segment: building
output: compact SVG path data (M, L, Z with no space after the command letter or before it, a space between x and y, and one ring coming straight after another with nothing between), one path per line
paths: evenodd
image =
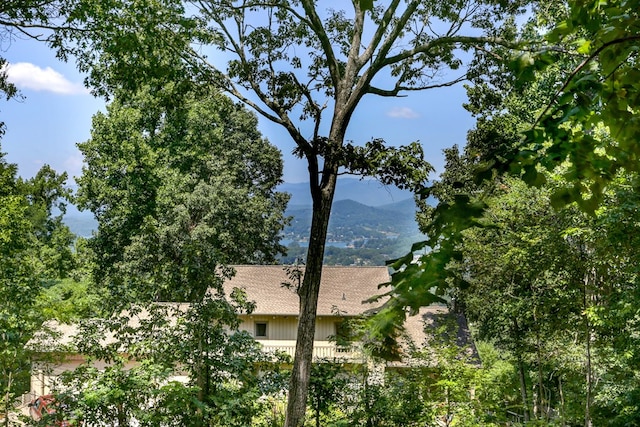
M302 279L303 269L296 270L292 267L286 269L278 265L259 266L255 265L235 266L236 275L224 284L227 294L235 287L245 290L248 299L257 303L253 314L240 316L242 321L240 328L248 332L263 345L264 350L269 351L279 350L293 357L295 350L299 309L299 299L295 290ZM375 306L364 301L381 292L377 286L390 281L387 267L358 267L324 266L321 282L315 332L314 358L344 358L355 359L363 357L356 351L349 351L336 345L335 338L341 334L341 326L344 320L360 316Z
M236 272L234 277L223 284L227 295L236 287L246 292L247 299L255 303L255 309L249 314L240 315L240 329L249 333L261 344L264 351L269 352L277 351L286 353L293 357L295 350L299 309L299 299L295 289L301 282L304 269L279 265L239 265L234 267ZM358 344L347 347L336 345L335 338L341 335L344 320L355 318L377 307L366 300L385 291L378 286L391 280L387 267L358 267L324 266L319 298L313 355L315 360L339 359L348 363L368 363L367 359ZM32 376L31 392L33 396L50 394L50 385L61 372L72 370L84 362L84 358L72 349L73 336L79 331L75 325L54 324L49 325L58 333L54 341L38 345L47 353L57 353L63 356L54 362L49 358L43 358L34 364ZM447 306L433 306L422 309L419 315L408 318L405 326L409 340L418 346L424 345L428 339L424 329L435 322L437 317L448 313ZM136 327L144 317L144 312L136 316L128 316L129 326ZM468 334L465 323L461 323L461 336L466 343ZM179 309L189 307L185 304L171 304ZM408 366L396 362L393 366ZM114 336L105 340L113 342ZM104 362L95 362L98 366Z

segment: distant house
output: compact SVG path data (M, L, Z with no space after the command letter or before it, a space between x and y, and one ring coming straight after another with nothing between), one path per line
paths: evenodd
M299 300L296 290L302 279L303 270L277 265L234 265L236 273L234 277L223 284L227 295L236 287L245 291L248 300L255 302L255 310L250 314L240 315L240 329L249 333L262 345L264 352L279 351L294 357L299 309ZM387 267L360 267L324 266L319 298L313 355L315 360L338 359L350 363L367 363L367 359L357 344L349 347L336 345L335 338L341 336L343 321L363 315L377 306L366 302L370 298L384 291L379 289L380 284L389 282L390 276ZM76 326L53 324L53 328L60 332L56 342L44 346L46 352L55 347L64 349L65 357L54 364L34 363L31 391L36 396L50 393L50 384L60 372L73 369L83 362L83 357L68 349L77 330ZM450 312L445 305L425 307L417 316L409 317L405 325L408 340L419 346L425 345L428 340L425 328L436 323L438 318ZM468 331L463 318L458 316L459 329L457 342L462 346L470 343ZM130 321L134 326L140 321L133 316ZM396 363L390 366L400 366Z
M242 322L240 328L248 332L261 343L266 351L280 350L292 356L295 352L299 306L299 299L295 290L302 278L304 270L300 270L298 275L292 266L288 271L277 265L260 266L254 265L234 266L236 273L234 277L224 285L227 294L232 288L239 288L245 291L249 300L255 301L256 307L252 314L240 316ZM332 358L337 357L354 359L363 356L357 352L347 352L335 344L334 337L341 335L341 326L344 320L362 315L374 306L363 301L379 293L378 285L388 282L390 278L386 267L358 267L324 266L323 271L317 313L313 358Z

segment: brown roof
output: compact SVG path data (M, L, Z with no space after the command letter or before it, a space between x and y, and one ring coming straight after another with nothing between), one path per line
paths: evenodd
M390 281L390 276L386 267L367 267L323 266L317 314L322 316L336 314L351 316L361 314L375 306L364 302L366 299L384 292L377 286ZM239 265L234 267L236 274L232 279L225 282L224 287L227 294L235 287L244 289L250 301L255 301L256 307L253 313L259 315L263 314L294 315L299 315L299 299L295 291L296 280L290 279L283 265ZM293 286L289 289L282 283L288 283Z
M426 307L422 307L416 315L407 317L404 323L405 331L413 343L418 346L426 345L427 336L424 331L427 329L432 329L436 327L436 323L435 319L439 316L447 315L450 311L445 305L434 305Z
M454 344L462 350L459 356L472 363L478 366L480 365L480 359L465 317L462 313L453 312L446 305L432 305L427 307L422 307L416 315L407 317L404 324L405 330L407 337L413 344L419 348L429 348L434 353L431 341L437 336L449 345ZM432 353L433 361L437 361L439 355ZM438 331L438 327L448 325L445 329Z

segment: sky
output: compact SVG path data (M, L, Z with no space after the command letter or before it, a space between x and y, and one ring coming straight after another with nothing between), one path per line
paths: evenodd
M0 101L0 121L5 121L6 133L0 142L7 161L18 165L18 174L25 178L33 177L42 165L48 164L58 172L66 171L71 179L81 175L83 159L75 144L88 140L90 134L92 117L96 112L105 110L105 102L92 96L83 85L83 75L79 74L72 60L67 63L57 60L54 52L44 44L30 40L14 40L10 45L2 44L0 55L9 61L8 78L20 89L23 99L18 100ZM444 159L442 150L455 144L464 145L467 132L475 122L462 106L467 97L462 84L452 87L411 93L406 97L386 98L369 95L362 100L353 117L347 132L347 139L361 144L374 138L382 138L390 145L401 145L420 140L424 148L426 158L436 169L435 177L442 171ZM282 150L284 159L284 181L292 183L307 181L305 161L291 156L294 145L288 135L277 125L259 116L259 128L265 137Z

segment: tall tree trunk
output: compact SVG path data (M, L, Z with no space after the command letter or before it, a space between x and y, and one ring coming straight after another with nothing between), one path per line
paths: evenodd
M560 412L562 427L566 427L566 420L565 403L565 399L564 397L562 377L558 377L558 386L560 401Z
M10 405L11 397L10 392L12 385L13 380L12 379L12 373L11 370L8 374L6 390L4 410L5 427L9 427L10 426L9 417Z
M209 404L211 395L210 384L209 358L208 353L207 339L206 337L208 332L207 328L202 328L202 334L198 335L199 360L197 360L196 381L198 388L198 400L204 404ZM196 426L203 426L206 424L205 419L205 413L200 406L198 407L196 417Z
M518 368L520 387L522 400L523 410L523 416L525 422L530 420L528 398L527 393L526 378L524 368L524 364L520 356L518 356Z
M521 334L520 329L517 318L512 318L513 326L513 333L516 338L517 348L516 350L518 373L522 402L524 422L531 420L530 419L530 409L528 401L526 378L524 367L524 363L522 359L521 340Z
M317 185L317 177L311 176L311 190L313 198L313 211L306 266L302 285L299 290L300 308L295 355L290 383L285 427L301 427L304 422L312 359L318 299L323 263L324 252L328 226L337 178L337 167L332 167L325 162L322 183Z
M585 322L585 346L586 368L585 366L586 373L586 377L585 416L584 423L585 427L591 427L592 423L590 411L591 411L593 381L592 376L591 349L591 327L589 319L587 315L584 316ZM583 297L583 304L585 314L589 306L590 293L589 290L589 283L592 278L591 273L587 273L584 278Z
M536 406L535 415L537 419L543 419L543 416L546 420L546 416L543 412L544 405L543 384L542 358L541 345L541 340L538 322L534 313L534 320L536 324L536 349L537 365L538 387L538 391L536 401Z

